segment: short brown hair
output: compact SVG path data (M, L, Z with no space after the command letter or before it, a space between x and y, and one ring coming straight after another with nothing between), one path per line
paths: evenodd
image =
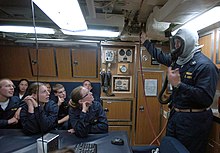
M61 84L55 84L52 88L55 94L56 93L58 92L56 91L62 88L63 88L65 87Z

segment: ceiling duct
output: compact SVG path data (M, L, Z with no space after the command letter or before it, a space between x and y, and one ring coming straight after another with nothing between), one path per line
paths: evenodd
M155 40L166 41L169 39L165 37L165 35L164 31L168 29L170 25L170 23L166 22L158 22L154 17L152 12L148 18L146 25L146 31L149 38Z
M220 1L218 0L168 0L166 4L162 7L155 6L153 9L153 13L151 13L147 20L146 27L146 31L148 35L151 39L163 41L165 41L169 39L165 37L165 35L164 31L168 29L170 24L170 23L179 24L183 24L187 22L193 18L208 10L214 6Z
M220 2L220 0L168 0L166 4L162 7L161 8L155 7L154 10L153 9L155 19L160 22L167 22L179 24L183 24L197 16L213 7L214 6L218 3Z

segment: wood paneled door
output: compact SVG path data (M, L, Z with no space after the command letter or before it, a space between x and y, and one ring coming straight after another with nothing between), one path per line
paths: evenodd
M138 77L137 106L136 124L135 143L137 145L144 145L149 144L154 140L155 136L156 135L160 132L161 126L161 118L160 113L161 105L158 101L157 96L161 89L162 85L163 72L160 72L151 71L147 72L143 72L143 80L140 72L138 73ZM149 81L153 83L153 85L149 85L144 81ZM153 134L155 131L155 135Z

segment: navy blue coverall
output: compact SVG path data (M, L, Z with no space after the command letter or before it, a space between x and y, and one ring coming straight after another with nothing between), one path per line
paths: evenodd
M6 129L17 128L21 128L21 125L19 121L17 124L10 124L9 126L8 121L8 120L12 118L15 114L15 113L20 106L20 99L16 96L14 96L10 98L9 101L8 105L4 111L0 106L0 128L3 129L3 128Z
M89 111L85 113L84 112L83 113L81 108L74 108L70 107L69 110L70 119L70 123L72 127L75 131L76 136L81 137L85 137L90 133L107 133L108 131L108 123L106 115L102 107L100 102L94 101L93 100L93 104L89 107Z
M69 114L69 106L68 101L69 103L69 98L65 98L64 101L64 103L63 101L59 107L58 105L58 120L62 119L63 118ZM67 121L61 124L58 124L58 130L67 130L71 128L70 125L69 121ZM52 95L50 99L53 100L57 105L58 103L58 97L54 95Z
M20 117L21 123L23 127L23 132L28 135L38 134L42 133L46 133L50 131L50 130L54 130L57 126L58 122L58 107L56 103L54 101L50 100L45 104L45 106L44 107L40 106L34 108L34 113L29 113L27 104L24 105L21 110Z
M181 82L178 88L174 89L171 96L171 108L175 108L182 109L204 109L204 111L198 112L178 112L173 109L171 109L170 116L167 127L166 135L176 137L183 144L185 145L188 150L192 153L204 153L207 145L208 137L211 128L213 115L211 109L206 109L212 104L214 95L215 95L218 78L219 73L217 67L213 64L211 60L204 55L201 51L196 52L191 60L185 64L181 66L176 63L172 69L179 68L180 78L181 76ZM154 44L147 40L143 44L151 55L153 57L160 63L169 67L171 64L171 54L167 54L158 49L154 47Z

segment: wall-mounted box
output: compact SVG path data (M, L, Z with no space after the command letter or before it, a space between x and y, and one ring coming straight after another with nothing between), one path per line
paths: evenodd
M112 78L112 93L131 93L132 81L132 76L125 76L113 75Z

